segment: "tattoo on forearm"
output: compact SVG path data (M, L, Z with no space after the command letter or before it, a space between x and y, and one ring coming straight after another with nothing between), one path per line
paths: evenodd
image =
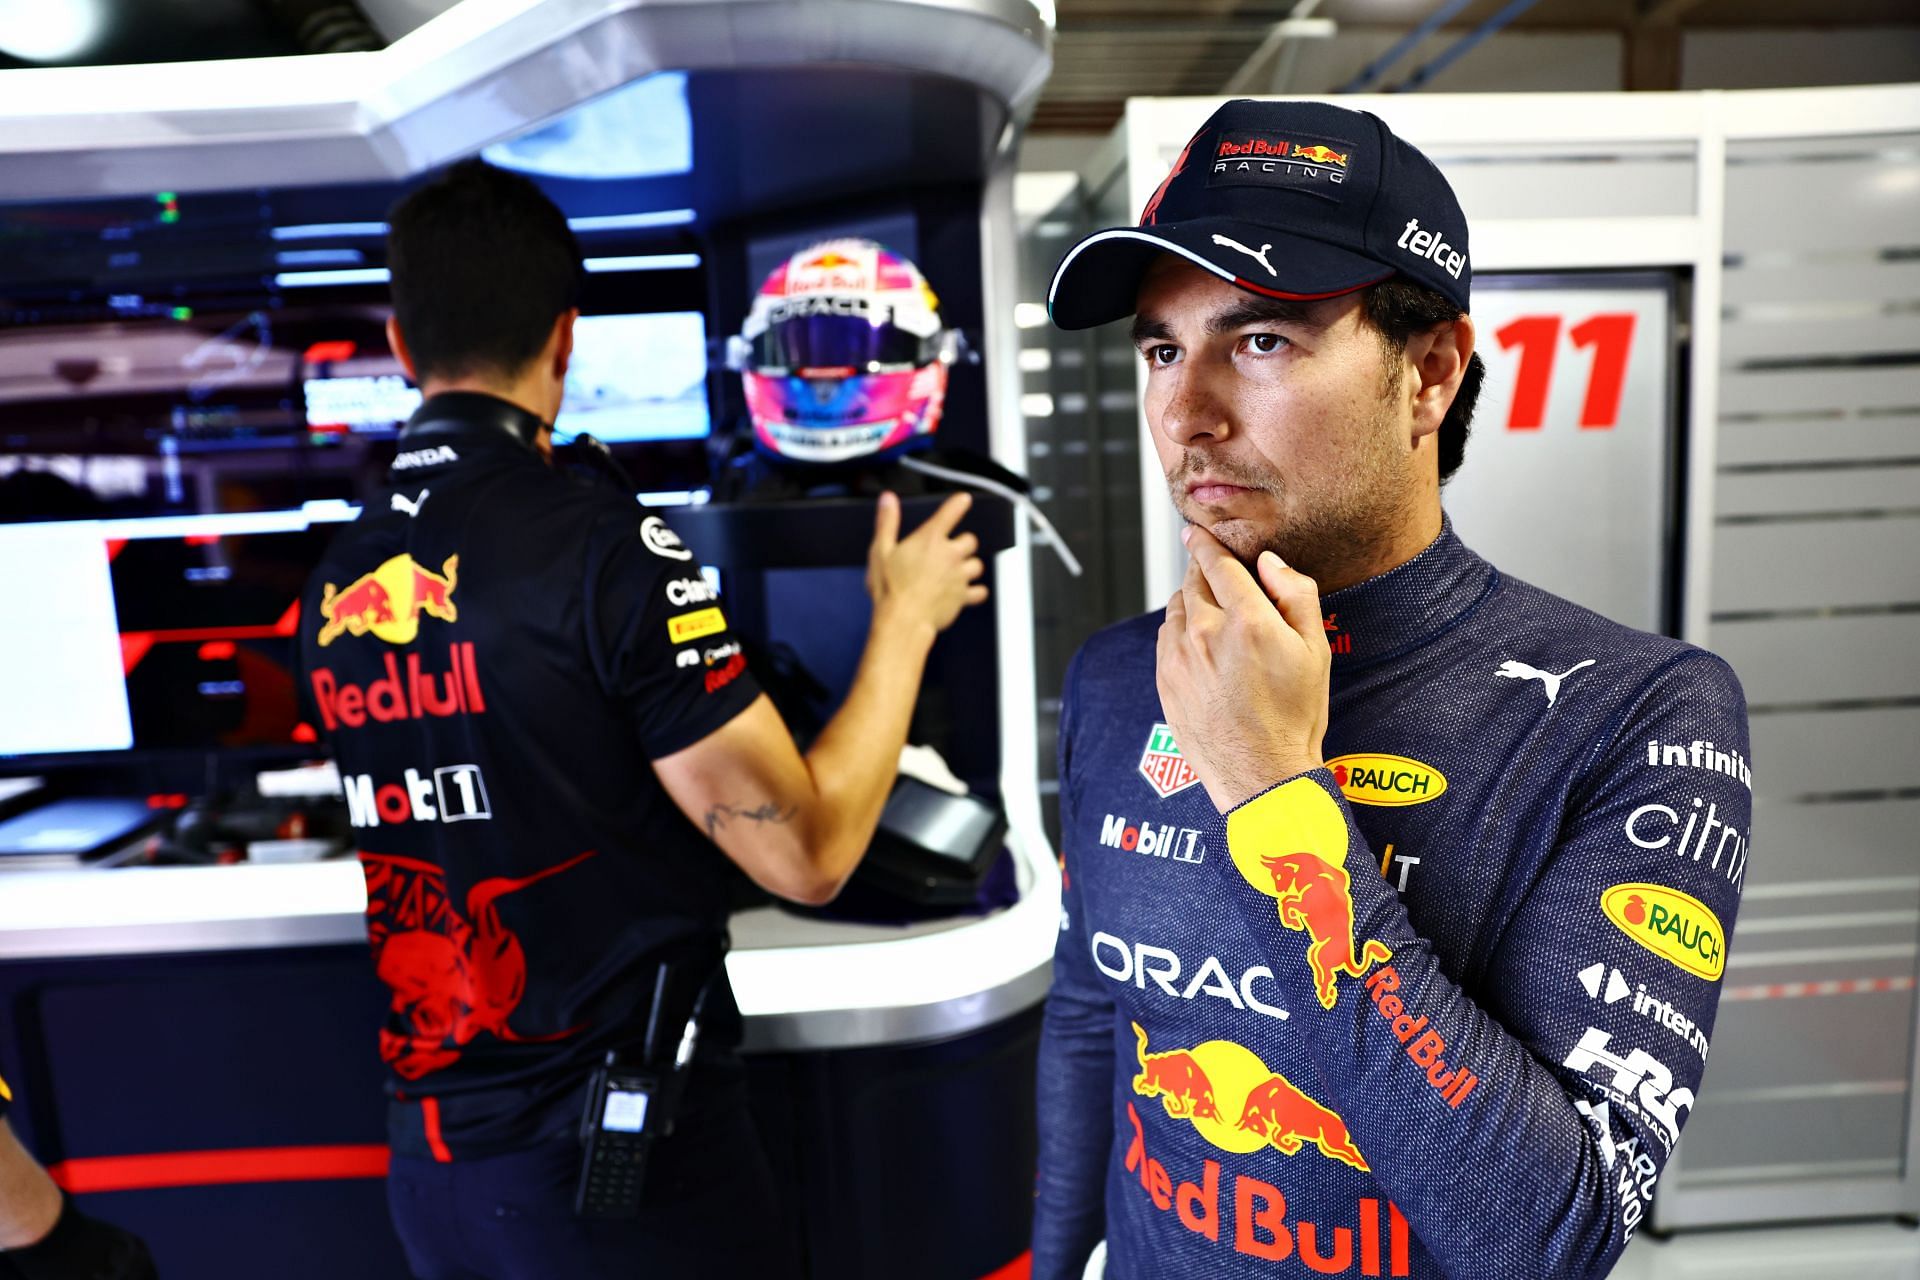
M723 803L714 805L704 815L704 823L709 839L717 839L717 832L731 820L738 819L761 823L783 824L791 820L798 812L797 806L782 808L775 802L768 802L757 807L747 808Z

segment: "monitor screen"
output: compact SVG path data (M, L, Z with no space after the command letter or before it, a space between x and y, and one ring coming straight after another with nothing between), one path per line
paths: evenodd
M705 317L699 311L580 316L556 429L565 434L588 432L609 443L699 439L711 431L705 379L708 371ZM308 350L303 383L307 426L314 431L381 435L395 433L421 404L420 392L402 375L397 361L383 350L364 354L342 343L316 345Z
M609 443L702 438L710 432L710 420L706 384L708 368L705 317L700 311L582 316L576 324L574 349L556 429L566 433L588 432Z
M0 629L0 756L77 754L109 751L285 746L314 740L312 729L301 724L296 689L299 598L308 575L339 524L358 514L351 504L324 501L296 511L0 525L0 595L20 603L29 624Z

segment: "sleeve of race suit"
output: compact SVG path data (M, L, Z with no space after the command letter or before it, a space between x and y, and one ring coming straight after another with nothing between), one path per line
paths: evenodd
M1113 1001L1090 963L1078 876L1082 866L1072 842L1078 800L1072 772L1072 736L1078 704L1075 690L1083 653L1072 662L1066 675L1058 737L1058 763L1062 881L1062 909L1050 991L1045 1009L1037 1075L1038 1164L1031 1273L1034 1280L1079 1280L1092 1249L1105 1233L1104 1190L1111 1143L1088 1142L1088 1134L1113 1133Z
M1748 750L1745 699L1730 668L1713 656L1695 652L1673 659L1583 752L1556 838L1538 866L1515 866L1505 880L1496 937L1479 947L1472 995L1441 965L1383 876L1330 772L1322 769L1290 779L1234 809L1212 832L1227 890L1217 900L1262 938L1291 1012L1288 1028L1306 1038L1338 1114L1378 1180L1449 1277L1604 1277L1636 1230L1700 1087L1747 856L1751 780L1713 770L1741 771ZM1474 864L1473 849L1453 851L1462 870Z

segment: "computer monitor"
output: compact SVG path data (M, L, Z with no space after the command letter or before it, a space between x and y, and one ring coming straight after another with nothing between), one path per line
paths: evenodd
M0 629L0 756L58 756L120 751L292 747L315 739L301 720L296 690L300 596L306 580L340 523L358 514L350 503L318 502L296 511L0 525L0 592L18 623Z
M710 433L711 421L706 388L708 366L705 315L695 311L580 316L575 327L574 346L556 429L565 435L589 432L610 444L699 439ZM369 352L345 341L315 343L305 351L302 382L307 426L315 432L390 435L397 431L421 404L421 394L405 377L397 361L383 348Z

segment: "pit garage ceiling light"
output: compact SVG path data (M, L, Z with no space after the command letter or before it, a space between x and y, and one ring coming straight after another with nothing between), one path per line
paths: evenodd
M102 0L0 0L0 51L26 61L54 63L70 61L91 50L107 25Z

